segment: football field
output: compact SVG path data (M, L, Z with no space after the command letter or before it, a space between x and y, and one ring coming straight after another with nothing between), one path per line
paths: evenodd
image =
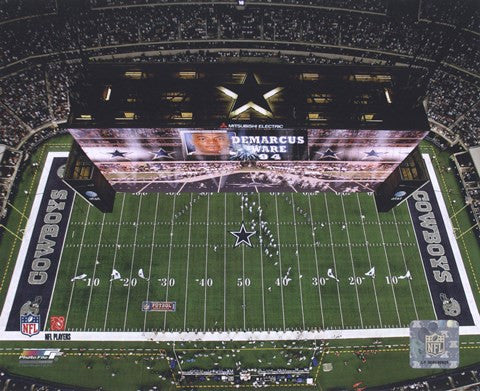
M123 194L117 195L113 213L103 214L77 196L74 202L48 316L65 316L66 331L103 331L110 332L139 331L257 331L357 329L407 327L413 319L434 319L435 315L409 211L406 202L387 213L378 214L373 196L365 193L338 195L332 193L316 194L225 193L221 194ZM175 312L143 311L144 301L175 302ZM240 236L243 221L247 234Z

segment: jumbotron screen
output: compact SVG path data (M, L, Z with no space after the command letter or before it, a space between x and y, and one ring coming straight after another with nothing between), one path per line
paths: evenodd
M427 134L423 131L315 129L287 129L279 125L266 128L249 125L231 125L225 128L211 129L185 128L123 128L101 129L70 129L71 133L87 155L97 166L117 192L189 192L294 191L305 192L330 191L341 192L372 191L390 175Z

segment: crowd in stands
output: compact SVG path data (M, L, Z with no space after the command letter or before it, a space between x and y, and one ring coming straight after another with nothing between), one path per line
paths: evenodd
M69 112L69 88L71 87L76 75L79 75L81 68L81 64L77 61L71 61L67 63L63 62L64 63L56 62L47 64L46 69L46 79L49 84L49 94L51 101L52 119L58 122L65 121Z
M5 144L13 147L18 145L22 138L28 135L29 130L27 129L26 125L21 122L15 114L7 109L4 105L0 104L0 144Z
M154 51L158 56L137 56L133 61L191 61L212 62L223 61L225 57L275 57L281 61L292 63L328 63L365 62L372 58L377 64L412 63L417 67L433 68L427 90L427 110L435 131L452 141L460 141L467 147L479 143L480 95L480 53L478 46L480 11L469 0L452 6L450 0L422 0L418 15L421 20L387 16L387 0L277 0L283 6L272 6L273 1L257 1L240 12L234 5L221 4L200 5L190 0L188 6L177 4L175 0L90 0L90 6L71 13L58 11L55 0L26 0L18 1L0 0L0 143L19 148L37 128L53 125L35 136L26 146L35 145L41 137L50 135L58 122L66 120L69 108L69 88L81 71L84 61L88 57L133 52ZM213 50L161 55L162 48L192 49L196 46ZM314 55L304 56L310 51L329 53L330 57ZM285 54L286 49L305 51L296 55ZM250 48L242 50L227 50L232 45ZM127 3L141 6L126 7ZM219 53L213 49L224 47Z
M37 66L13 75L0 81L1 95L2 102L26 124L32 128L35 128L48 121L50 117L49 112L49 106L47 100L47 92L45 82L45 73L42 67Z
M81 74L82 63L74 62L57 62L39 66L34 66L0 80L0 135L2 135L2 143L14 147L33 129L47 123L65 121L68 115L69 107L68 91L77 76ZM480 116L480 84L470 80L466 80L455 74L447 73L443 67L435 72L428 86L427 95L427 113L437 131L453 142L459 136L466 145L476 145L480 140L480 133L478 127L478 120ZM219 61L224 57L239 55L238 51L230 52L226 51L218 53L186 53L153 57L158 61L191 61L214 62ZM348 60L311 56L307 57L282 55L271 51L267 56L276 57L281 61L296 63L302 62L315 63L344 63ZM265 56L265 52L243 51L244 56ZM144 57L143 61L151 61L151 57Z
M299 5L310 5L355 10L360 10L381 13L386 13L386 0L305 0L307 1L299 0L278 0L277 3ZM180 2L185 2L185 0L107 0L90 0L91 8L116 7L130 5L145 5ZM195 0L186 0L188 1L195 2ZM255 1L257 3L262 1ZM263 1L268 2L268 0Z
M40 15L52 13L56 13L57 11L55 0L0 0L0 23L9 20Z
M475 31L480 31L480 10L477 3L476 8L474 2L453 2L450 0L429 0L420 2L420 18L450 25L462 24L466 28Z
M20 152L8 149L5 147L0 147L0 219L3 215L3 211L9 195L10 187L11 182L14 177L22 156L22 153Z
M413 23L408 19L396 19L368 13L339 11L323 8L313 8L286 6L256 5L247 7L245 11L239 11L233 6L223 4L210 6L192 4L187 6L167 5L152 7L127 7L80 11L75 16L54 16L18 21L0 26L0 48L4 55L0 59L0 65L6 65L33 55L52 55L58 52L85 50L114 45L130 45L140 43L199 40L240 40L287 41L300 43L338 45L369 50L389 51L400 54L435 59L438 53L448 49L448 62L474 73L479 73L479 55L476 44L477 35L466 31L455 31L453 27L422 21Z
M462 95L464 91L467 92L466 88L473 88L468 83L458 79L453 75L440 71L435 74L430 83L428 93L429 98L428 113L429 117L437 122L447 126L451 126L458 116L460 111L455 107L455 103L458 97ZM460 102L464 110L469 109L464 106L472 105L475 98L466 93L465 95L465 99Z

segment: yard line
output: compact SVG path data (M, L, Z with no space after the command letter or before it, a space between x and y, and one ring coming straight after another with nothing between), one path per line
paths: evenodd
M155 213L153 229L151 245L151 250L149 268L147 286L146 302L147 301L149 300L149 294L150 284L152 277L151 271L152 271L153 254L154 250L154 242L156 230L157 215L158 211L159 195L161 193L157 193L155 211ZM148 311L145 311L144 318L144 324L143 331L146 331L146 323Z
M207 300L207 293L208 265L208 248L209 220L210 198L210 193L207 193L207 215L206 236L205 257L205 269L204 288L205 286L204 293L204 331L206 331L206 322Z
M261 266L262 289L262 306L263 322L263 326L264 330L266 329L265 308L265 304L264 283L264 277L263 256L263 246L262 241L259 245L260 250ZM259 229L258 227L259 238L262 239L261 218L260 212L258 215L258 219ZM261 202L260 195L257 190L257 196L259 208L261 208Z
M298 276L300 292L300 296L302 315L302 319L303 329L305 329L305 320L304 314L303 295L302 290L301 273L299 257L299 252L297 230L296 222L295 209L295 204L293 196L293 193L291 193L292 208L294 221L295 245L296 243L296 253L298 272Z
M379 215L376 203L374 197L371 197L373 201L374 204L377 217L377 221L379 226L385 257L388 271L390 280L392 276L389 263L384 239L382 226L379 217ZM401 328L401 321L398 307L395 293L393 285L394 284L390 284L391 287L396 309L399 325Z
M409 270L408 269L404 252L403 247L402 241L400 236L399 231L398 225L394 208L392 210L394 218L395 224L396 229L402 255L403 260L405 267L405 271ZM409 286L409 288L412 299L414 306L415 315L417 320L419 319L417 308L412 288L411 281L409 278L407 279Z
M226 331L226 253L227 249L226 248L227 222L227 193L224 193L224 301L223 305L224 313L224 331Z
M316 269L317 280L318 284L317 283L318 291L320 308L321 312L322 322L322 328L325 328L324 319L323 306L321 292L320 278L317 253L315 242L316 244L316 238L313 220L313 216L311 204L311 197L309 193L308 195L309 209L312 232L313 246L314 250L314 254Z
M126 303L124 321L123 332L124 330L125 332L128 313L131 286L132 286L131 282L133 273L133 268L135 260L136 247L136 243L139 223L140 213L143 197L141 194L140 198L137 215L137 218L135 227L134 242L131 261L131 268L128 283L127 299Z
M187 261L185 289L184 313L184 331L186 331L187 310L188 290L189 265L190 252L191 236L191 227L193 203L193 193L191 193L190 203L189 216L188 242L187 245Z
M358 291L358 287L356 283L356 276L354 264L353 256L351 248L351 242L350 238L348 224L349 226L346 216L345 207L343 197L345 196L341 195L340 195L342 206L344 218L346 229L348 243L348 247L351 261L355 288L357 299L357 303L358 307L361 326L362 329L364 327L362 313L360 304Z
M367 253L369 264L370 270L372 267L371 258L365 228L364 222L362 218L363 214L359 197L358 192L356 195L360 213L361 214L361 218L364 237L365 240ZM377 309L379 320L380 326L383 327L380 310L379 307L378 297L376 292L376 288L374 279L372 277L372 283L374 291L375 298Z
M279 258L279 283L281 291L282 312L283 324L284 331L286 327L285 322L285 310L284 306L283 285L282 267L281 256L281 246L280 241L279 226L278 209L277 194L274 195L275 202L277 229L278 246Z
M86 223L88 219L91 206L92 205L88 204L87 211L84 223L84 228L82 234L80 246L77 259L75 271L74 276L77 276L79 263L82 251L84 238L85 233L87 225ZM72 281L72 285L67 312L65 319L65 328L67 331L67 326L72 299L75 285L76 284L76 280Z
M245 277L245 249L243 245L242 246L242 282L243 280L242 287L242 292L243 302L242 307L243 311L243 329L246 330L246 308L245 287L245 283L244 285ZM244 207L243 200L243 196L241 199L241 207L242 221L242 225L244 222L244 213L243 211Z
M91 283L89 297L87 308L84 325L84 331L85 331L88 319L91 300L93 292L94 282L95 278L98 259L98 257L100 249L100 245L103 233L106 213L103 213L101 226L99 238L97 246L93 275L91 278Z
M173 234L175 219L174 220L175 214L175 208L177 192L174 196L172 211L171 219L171 223L169 253L168 262L167 273L167 277L166 292L165 301L168 301L169 285L170 278L171 258L172 252ZM164 316L164 322L163 329L166 330L167 311L165 311Z
M108 313L110 301L112 286L113 281L114 280L110 279L109 287L109 291L107 300L107 304L105 314L104 327L104 331L106 330L106 326L108 317ZM119 241L120 230L122 225L123 224L119 224L118 227L115 246L113 259L112 268L112 272L115 267L117 252ZM123 197L119 222L121 222L123 217L124 206L126 195L124 192Z
M332 232L331 229L329 212L328 205L327 196L326 198L326 193L324 193L324 198L327 216L327 223L329 230L330 241L335 272L335 276L337 276L336 260L333 242ZM339 304L340 315L342 327L343 329L344 327L343 313L342 310L341 299L339 289L339 283L335 281L337 289L337 293Z

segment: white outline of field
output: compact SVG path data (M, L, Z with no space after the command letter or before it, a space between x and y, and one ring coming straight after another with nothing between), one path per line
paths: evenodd
M72 341L231 341L249 341L260 340L265 341L334 339L355 339L405 337L409 337L409 328L378 328L356 329L305 331L257 331L181 332L101 332L67 331ZM54 334L50 331L43 332L31 337L25 336L19 331L4 331L6 326L25 261L27 251L43 194L54 157L67 157L69 153L61 152L50 152L47 156L29 218L26 227L24 237L17 259L9 288L1 314L0 321L0 340L45 341L45 333ZM475 326L460 326L460 335L480 335L480 316L453 229L430 156L426 154L421 154L427 167L452 249Z

